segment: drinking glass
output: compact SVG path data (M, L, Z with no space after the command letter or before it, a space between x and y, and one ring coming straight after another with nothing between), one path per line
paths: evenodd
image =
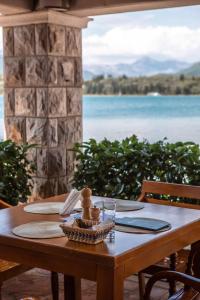
M102 203L103 204L102 209L102 217L103 221L109 220L110 221L114 223L115 223L116 207L116 201L112 199L106 199L108 200L103 200Z
M116 201L113 199L104 199L106 200L99 201L96 203L94 203L95 206L100 208L101 210L101 220L104 221L109 221L114 223L115 225L116 207ZM113 241L115 237L115 231L113 230L111 230L108 236L108 238L111 240L109 241Z

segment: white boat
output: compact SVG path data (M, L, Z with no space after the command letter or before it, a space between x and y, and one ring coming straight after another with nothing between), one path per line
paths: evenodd
M161 94L157 92L151 92L146 95L148 96L156 96L154 97L159 96L161 95Z

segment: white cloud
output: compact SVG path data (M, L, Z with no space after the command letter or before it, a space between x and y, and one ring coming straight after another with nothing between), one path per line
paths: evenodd
M139 26L129 27L116 27L101 35L93 34L88 36L83 39L84 61L85 64L100 63L110 63L129 62L133 61L135 57L142 56L162 57L186 61L195 62L200 60L200 28L190 28L186 26L178 26L174 27L168 26L144 26L146 27Z

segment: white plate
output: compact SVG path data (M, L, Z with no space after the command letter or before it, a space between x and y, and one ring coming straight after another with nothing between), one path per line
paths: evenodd
M139 210L144 208L144 204L143 204L139 202L128 200L116 200L116 211L119 212L130 211L134 211ZM100 200L96 200L96 202L94 202L94 205L101 208L102 206L102 201ZM106 203L106 198L105 201Z
M63 208L64 204L63 202L45 202L41 203L36 203L28 205L24 207L24 211L29 213L40 214L58 214L61 209Z
M58 222L42 221L40 222L32 222L28 223L15 227L12 231L15 235L26 238L39 239L54 238L59 237L63 237L64 235L63 231L62 230L59 225L62 223Z

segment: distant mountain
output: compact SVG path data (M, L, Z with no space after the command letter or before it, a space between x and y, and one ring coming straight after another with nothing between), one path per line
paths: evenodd
M191 64L174 60L166 60L162 61L158 60L148 57L144 57L130 64L123 63L112 65L96 65L84 66L84 79L87 80L86 78L91 79L88 75L93 76L102 75L106 76L111 75L114 77L125 75L129 77L150 76L157 74L163 74L178 73L180 70L188 68L192 65Z
M193 76L200 76L200 62L195 63L193 64L185 62L182 62L174 60L168 60L162 61L158 60L148 57L144 57L131 64L125 64L121 63L113 65L91 65L89 66L85 65L83 69L83 74L84 80L90 80L94 77L102 74L105 76L111 75L114 77L118 77L124 75L128 77L150 76L158 74L183 74ZM3 74L3 56L0 51L0 75Z
M180 71L179 73L186 75L193 76L200 76L200 62L198 62L189 67Z
M91 80L94 76L95 78L95 74L89 71L85 70L84 69L83 74L84 80Z

